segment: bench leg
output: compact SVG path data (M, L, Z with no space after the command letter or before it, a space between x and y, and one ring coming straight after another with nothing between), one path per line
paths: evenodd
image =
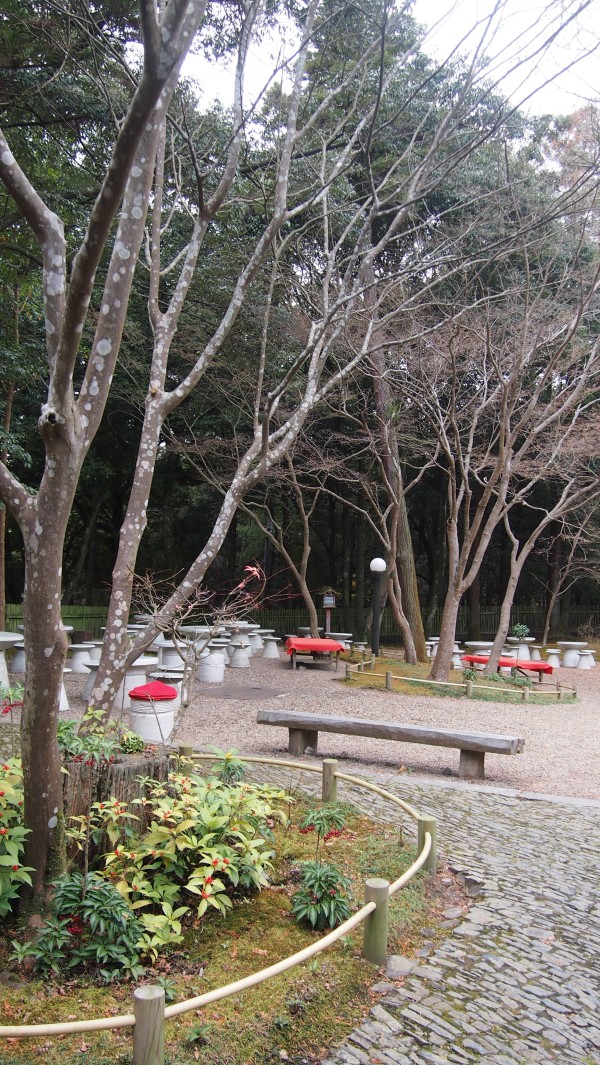
M289 728L289 737L288 752L295 757L304 755L306 747L311 747L315 754L317 750L318 738L318 731Z
M484 779L484 764L485 752L474 751L465 749L461 749L459 763L459 777L469 779Z

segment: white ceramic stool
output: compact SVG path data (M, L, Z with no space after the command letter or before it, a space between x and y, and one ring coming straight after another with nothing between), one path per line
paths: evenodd
M463 654L457 642L454 645L452 656L452 664L453 668L457 669L461 669L463 665L461 656Z
M264 649L262 655L263 658L268 659L279 659L279 651L277 645L280 641L276 636L264 635Z
M92 693L96 680L97 673L99 666L99 661L93 661L90 659L84 662L85 668L90 671L82 695L83 699L87 702L91 699Z
M66 691L63 680L61 684L59 703L59 713L70 713L70 708ZM63 668L63 677L73 671L69 668Z
M252 657L254 651L251 642L249 633L241 632L234 636L233 643L236 643L244 649L248 658Z
M157 668L158 664L157 658L153 656L142 655L133 663L129 666L125 675L114 697L113 704L113 709L130 709L129 691L134 688L145 682L148 670Z
M177 697L171 701L170 705L174 712L181 708L181 689L183 677L183 666L181 670L164 670L158 669L147 673L148 680L159 680L165 684L173 687L177 692Z
M230 668L250 668L250 662L248 652L248 647L244 644L240 643L239 640L234 640L231 645L233 649L229 664Z
M541 645L531 644L530 649L531 661L542 661L541 654Z
M26 658L24 648L22 647L17 647L14 653L11 664L11 673L25 673L26 669Z
M546 662L554 668L559 668L562 666L561 653L560 649L556 648L546 648Z
M582 650L579 655L579 660L577 665L577 669L582 670L588 670L594 668L595 664L593 651L589 650Z
M89 643L82 643L80 644L71 644L69 649L71 654L68 660L71 671L79 674L87 673L87 669L83 663L88 659L92 649L95 649L93 644Z
M259 629L248 634L251 648L253 654L259 654L264 648L264 644Z

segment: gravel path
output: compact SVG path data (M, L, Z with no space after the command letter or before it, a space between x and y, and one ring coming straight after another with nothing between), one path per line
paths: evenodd
M512 757L486 754L486 786L592 798L600 798L600 666L590 671L556 670L557 679L577 688L579 700L576 704L506 704L447 697L441 698L353 688L343 681L343 672L320 665L292 671L283 653L279 661L252 657L250 669L226 670L225 685L197 685L192 704L180 717L172 739L175 744L191 744L202 751L208 744L237 749L240 753L279 756L287 750L287 730L255 724L258 708L287 709L385 720L400 723L522 736L525 740L524 754ZM459 750L320 733L318 754L343 760L348 772L373 770L396 775L402 766L412 779L430 778L445 783L457 777ZM244 698L222 697L230 689L245 686Z
M600 666L587 672L564 668L554 672L557 679L577 688L579 700L574 704L552 704L479 702L474 699L409 695L351 687L344 679L343 665L337 671L324 665L304 665L293 672L283 651L278 661L252 656L250 669L227 669L223 685L195 684L191 705L178 716L172 744L190 744L200 751L212 745L246 754L280 756L287 751L287 729L256 725L257 709L292 709L336 715L381 719L399 723L523 736L525 742L524 753L514 757L487 754L485 787L590 798L600 798ZM459 750L321 733L319 737L319 758L304 757L315 762L326 756L337 757L348 772L373 770L390 776L409 775L411 780L448 784L457 779ZM81 695L87 676L73 674L65 680L71 708L70 717L80 717L85 707Z

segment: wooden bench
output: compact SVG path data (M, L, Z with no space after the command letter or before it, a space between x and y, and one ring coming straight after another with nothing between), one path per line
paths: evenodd
M509 755L521 753L524 747L524 740L518 737L464 732L370 720L313 714L288 710L259 710L256 723L289 728L289 753L295 757L303 755L307 745L316 753L319 731L374 738L455 748L460 750L459 777L484 779L484 759L486 753Z
M317 661L325 659L330 663L335 654L335 667L337 672L339 655L345 651L344 645L332 639L324 638L296 637L290 636L286 640L286 653L291 656L292 669L296 670L296 660L298 655L308 655Z

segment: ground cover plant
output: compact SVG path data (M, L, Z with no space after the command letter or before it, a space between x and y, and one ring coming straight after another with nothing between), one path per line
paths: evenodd
M213 905L195 891L187 895L186 912L179 917L179 932L160 943L162 928L157 927L156 951L143 954L147 982L162 983L169 998L184 999L226 984L277 961L314 941L320 923L294 911L294 899L302 890L304 869L321 867L341 890L353 910L362 902L365 877L376 875L393 879L414 860L414 850L404 845L399 827L380 824L347 804L321 805L298 796L285 798L278 817L267 816L269 836L259 879L271 880L268 887L247 880L242 891L217 889L215 879L227 880L221 871L211 884ZM328 1043L344 1037L372 1002L373 967L359 956L363 932L359 930L322 956L259 987L191 1013L167 1025L167 1062L182 1064L200 1059L208 1065L233 1065L286 1060L297 1063L319 1061ZM92 1017L131 1012L132 984L123 980L106 982L102 964L93 967L85 956L70 969L66 963L40 971L19 965L9 940L24 940L24 931L17 922L8 922L0 949L0 970L4 971L3 1005L4 1023L28 1023ZM97 1064L130 1062L131 1033L127 1030L48 1040L11 1041L2 1049L2 1063L14 1065L44 1057L49 1065L79 1059ZM391 901L390 951L406 953L423 945L423 933L435 938L436 913L448 904L447 888L420 876ZM140 877L154 856L138 844L123 855L113 855L105 879L90 873L108 887L117 880L121 902L139 902L145 898ZM155 840L161 878L170 853L174 866L188 853ZM83 919L72 896L67 905L71 938L80 943ZM184 804L190 795L184 779L175 782ZM150 907L140 905L131 921L142 921ZM222 782L207 780L208 793L219 794ZM58 890L63 900L82 878ZM120 829L126 821L113 810L110 817ZM92 879L85 899L93 898L96 880ZM166 795L158 795L158 807L165 812ZM189 827L169 839L189 835ZM244 784L244 795L252 794L252 786ZM178 907L168 896L173 914Z

